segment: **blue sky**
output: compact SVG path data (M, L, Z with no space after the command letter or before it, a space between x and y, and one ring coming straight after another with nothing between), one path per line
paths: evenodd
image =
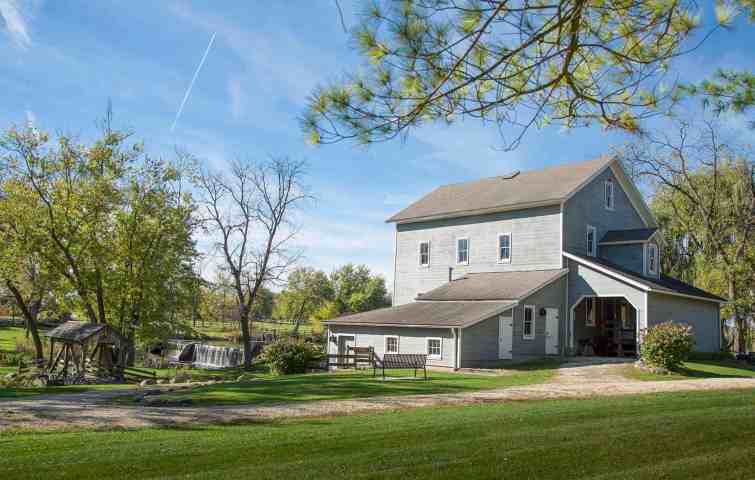
M178 144L211 164L220 165L224 159L240 156L286 155L309 162L309 183L318 200L299 216L302 230L297 242L305 250L303 263L329 271L346 262L365 263L392 281L393 227L383 221L408 203L441 184L590 158L626 141L624 136L595 128L564 131L556 127L530 131L518 149L507 153L500 150L502 143L496 127L468 121L448 127L429 126L413 132L406 141L397 140L365 149L347 143L313 148L305 143L297 121L310 90L360 62L347 35L343 32L333 0L289 2L225 2L0 0L0 128L32 120L40 128L88 137L95 132L95 120L103 115L108 98L112 99L117 125L131 128L152 153L169 154ZM672 70L688 81L700 80L718 68L754 68L755 27L739 21L731 31L719 31L701 48L675 62ZM193 73L213 33L217 36L174 131L170 128ZM347 25L355 25L361 1L341 0ZM726 119L744 135L750 136L741 117ZM712 21L710 6L703 1L702 21Z

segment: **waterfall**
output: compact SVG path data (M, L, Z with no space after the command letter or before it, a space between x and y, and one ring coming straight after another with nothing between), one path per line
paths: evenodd
M238 348L227 347L204 344L197 344L195 349L194 366L201 368L230 368L239 366L243 360L243 356L241 352Z

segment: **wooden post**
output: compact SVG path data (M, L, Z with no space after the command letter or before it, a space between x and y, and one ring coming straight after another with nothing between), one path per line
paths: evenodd
M55 343L54 339L51 338L50 341L50 349L49 356L48 371L51 367L52 368L53 355L54 349L54 343Z

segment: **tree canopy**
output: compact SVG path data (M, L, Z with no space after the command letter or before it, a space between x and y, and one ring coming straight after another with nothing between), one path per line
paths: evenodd
M673 100L674 88L661 82L672 58L685 52L685 41L701 26L698 5L692 1L640 0L603 1L599 0L425 0L385 1L366 2L364 21L352 32L354 41L364 61L357 71L346 72L343 79L314 91L301 122L312 143L330 143L349 138L364 144L389 139L426 122L453 122L467 116L495 122L513 147L527 128L555 123L570 127L595 123L636 133L640 128L640 120L661 110L664 100ZM740 9L752 9L751 0L716 3L718 25L727 25Z
M3 159L0 213L3 235L12 242L4 244L5 254L1 255L5 282L19 282L19 266L30 266L36 277L32 283L45 291L46 296L55 298L59 312L71 312L94 323L106 323L116 326L125 335L152 338L166 336L178 323L177 316L185 305L187 286L194 283L193 263L197 254L191 237L194 230L193 201L183 187L182 166L149 156L140 143L130 141L130 133L112 129L108 116L98 138L89 144L80 142L74 137L62 134L53 139L47 134L34 128L10 128L0 136L0 153Z

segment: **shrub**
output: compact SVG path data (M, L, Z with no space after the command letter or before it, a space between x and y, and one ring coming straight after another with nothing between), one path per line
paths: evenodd
M684 324L675 323L668 321L645 330L640 352L641 358L644 364L651 367L657 367L672 370L679 368L683 362L689 357L694 343L691 326Z
M264 361L268 364L272 372L277 375L284 374L305 373L308 363L322 359L323 355L322 349L316 344L289 339L281 339L267 346L263 352L262 357Z

